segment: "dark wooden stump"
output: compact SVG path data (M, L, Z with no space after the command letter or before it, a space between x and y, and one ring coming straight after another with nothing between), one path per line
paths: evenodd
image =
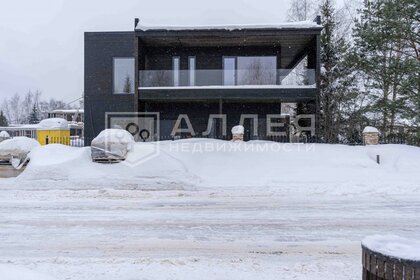
M389 256L384 255L380 253L374 251L362 245L362 253L363 275L363 280L420 280L420 261L416 261L396 258Z

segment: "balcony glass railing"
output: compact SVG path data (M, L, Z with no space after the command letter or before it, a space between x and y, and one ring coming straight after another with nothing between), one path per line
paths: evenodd
M196 70L193 72L186 70L175 71L173 70L143 70L139 71L139 88L145 88L168 87L219 87L250 86L283 86L288 87L311 86L315 86L315 69L309 69L302 70L292 69L279 69L275 70L253 69L248 70Z

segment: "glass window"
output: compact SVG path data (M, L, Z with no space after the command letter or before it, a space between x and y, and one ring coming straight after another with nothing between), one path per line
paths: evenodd
M236 58L232 57L225 57L224 60L223 64L224 72L223 76L224 78L224 84L225 86L229 86L236 85Z
M277 64L277 60L276 56L250 56L248 57L237 57L237 61L238 71L237 75L238 77L238 85L276 85Z
M189 85L191 86L195 86L195 78L196 62L196 58L191 56L188 61L189 63Z
M114 58L113 67L113 78L114 94L134 94L134 84L135 58Z
M180 58L178 57L173 57L173 85L175 86L179 86L180 76Z

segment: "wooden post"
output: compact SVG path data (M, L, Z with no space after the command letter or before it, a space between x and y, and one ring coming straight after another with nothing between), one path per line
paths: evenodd
M377 164L380 164L380 155L377 155L376 158Z

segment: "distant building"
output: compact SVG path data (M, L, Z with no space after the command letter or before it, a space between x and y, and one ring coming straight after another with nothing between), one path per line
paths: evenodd
M48 113L48 118L62 118L68 121L69 122L84 122L84 110L82 109L57 109L59 110L54 110Z

